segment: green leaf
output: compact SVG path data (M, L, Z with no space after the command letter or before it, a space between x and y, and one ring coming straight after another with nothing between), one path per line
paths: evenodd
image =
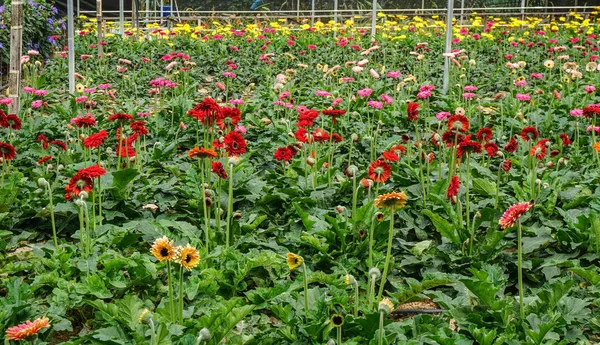
M112 173L113 180L112 181L112 191L114 196L119 200L124 200L126 196L127 192L127 188L130 182L132 182L139 173L137 169L129 168Z
M455 227L446 220L437 214L429 210L423 210L422 214L430 218L436 230L443 236L449 239L453 243L460 245L460 240L457 234L456 235Z
M496 190L496 183L482 178L473 178L472 180L473 192L480 195L487 196L495 196Z

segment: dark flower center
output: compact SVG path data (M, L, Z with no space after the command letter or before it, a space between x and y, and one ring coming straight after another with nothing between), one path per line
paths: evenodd
M169 252L167 248L162 248L160 251L161 256L165 257L168 256Z

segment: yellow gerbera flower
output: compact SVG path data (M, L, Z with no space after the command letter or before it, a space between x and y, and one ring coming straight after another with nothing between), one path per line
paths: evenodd
M151 252L160 262L165 261L171 261L175 259L176 253L175 248L173 245L173 241L169 241L169 239L165 236L161 237L163 238L156 239L154 243L151 248Z
M288 253L287 255L286 262L288 266L291 271L295 270L303 264L303 258L300 256L296 254L292 253Z
M195 267L199 264L199 254L198 250L188 244L180 250L177 262L182 266L188 270L190 270Z
M376 198L374 202L374 206L378 208L401 208L406 205L407 197L404 192L392 192L381 195Z

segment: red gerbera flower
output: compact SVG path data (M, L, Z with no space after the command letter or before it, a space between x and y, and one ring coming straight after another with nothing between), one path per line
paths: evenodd
M48 148L49 146L49 141L47 137L43 134L40 134L37 136L37 140L41 145L44 150Z
M321 111L323 115L331 116L333 119L333 120L334 125L337 121L337 117L344 115L346 112L346 110L342 109L326 109Z
M492 139L493 133L491 129L489 128L483 127L485 128L481 128L476 134L477 139L484 143L489 141Z
M481 153L482 151L482 146L480 143L470 140L471 135L469 133L464 139L464 140L459 143L457 150L457 157L461 158L465 153Z
M458 194L460 186L460 180L458 176L452 176L450 183L447 190L447 197L451 202L452 204L456 203L456 198Z
M73 123L79 128L86 128L91 127L96 125L96 122L93 115L88 113L84 116L79 116L71 120L71 123Z
M509 142L504 147L504 148L507 152L512 153L516 151L518 147L518 142L513 138L511 138Z
M188 115L192 116L192 117L197 119L205 125L212 125L215 120L221 118L221 108L213 99L209 98L205 98L202 102L197 105L191 110L188 111Z
M382 153L383 158L387 161L392 162L396 162L400 160L400 157L393 152L392 151L388 152L387 151Z
M530 155L535 157L537 160L541 160L545 158L547 152L547 148L545 144L548 141L545 139L539 142L531 148Z
M291 150L287 147L281 147L276 150L274 154L274 158L279 161L282 161L289 162L293 156L293 154Z
M95 148L101 145L108 136L108 132L105 130L101 130L100 132L92 134L85 139L83 141L83 145L87 148Z
M3 128L8 128L7 117L5 113L1 108L0 111L0 126Z
M298 123L295 125L298 127L309 127L313 126L314 122L318 117L319 115L318 111L314 110L309 110L300 114L298 118Z
M98 164L79 170L78 173L85 177L93 179L98 177L103 176L106 174L106 170Z
M232 107L223 107L220 109L221 115L218 119L217 117L216 123L219 128L223 130L229 127L235 127L241 120L241 112L238 108Z
M28 320L24 323L11 327L6 330L6 339L9 340L18 340L16 341L24 340L33 336L37 334L42 329L50 326L48 317L43 317L32 321Z
M599 114L600 114L600 104L591 104L583 109L583 116L590 118L594 116L592 115Z
M330 137L328 133L324 130L320 128L316 128L312 134L313 138L316 142L325 142L329 141Z
M458 144L462 141L464 140L464 135L460 133L457 131L446 131L442 136L442 141L444 141L445 142L447 147L451 147L455 145L455 141L457 145Z
M419 106L420 105L416 102L412 102L407 105L407 110L408 120L411 121L418 120Z
M500 227L504 230L514 225L518 219L530 209L532 205L527 202L520 202L509 207L500 219L499 222Z
M485 149L488 155L488 156L493 157L498 153L498 146L493 142L489 142L484 145L484 149Z
M59 140L54 140L49 143L56 146L57 146L63 150L63 151L67 151L67 147L65 143L63 141Z
M146 126L146 122L142 121L136 121L131 123L130 124L130 128L137 134L141 136L145 136L149 134L149 132L147 128L144 126Z
M568 135L564 133L563 133L559 135L560 139L561 139L564 146L569 146L571 143L571 141Z
M91 178L84 175L78 172L70 181L69 183L65 188L66 194L65 192L65 197L68 201L72 201L73 196L79 197L80 193L84 191L89 194L93 188L93 182Z
M405 154L406 152L406 148L401 144L395 144L397 145L393 145L390 149L389 152L395 153L397 155L401 154Z
M217 161L213 161L212 164L212 172L216 174L219 177L223 179L227 179L228 177L228 175L221 162Z
M341 135L337 133L332 133L331 135L331 139L333 143L339 143L343 141L343 139Z
M117 144L117 151L116 149L117 156L126 157L134 157L136 156L136 152L134 148L126 141L122 141L121 145Z
M309 142L310 134L305 128L301 127L295 132L295 138L299 141L303 143L307 143Z
M118 114L114 114L108 117L108 121L133 121L134 119L132 115L123 113L116 113Z
M448 129L451 131L457 130L463 132L467 132L469 128L469 120L463 115L458 114L451 116L448 120Z
M246 152L246 142L242 135L236 131L230 131L224 138L223 142L225 151L231 156L240 155Z
M5 121L7 126L3 128L7 128L9 127L14 130L19 130L22 128L22 124L20 119L19 119L17 115L13 114L8 114L10 115L6 115Z
M47 162L54 157L52 156L45 156L41 158L40 158L37 163L39 165L41 165Z
M512 161L508 160L504 160L502 164L502 168L505 172L509 172L512 166Z
M524 141L532 140L536 140L538 138L539 134L535 127L531 126L527 127L525 127L521 132L521 136Z
M379 183L386 182L390 178L391 174L391 167L384 160L378 159L370 164L368 170L368 174L369 178L375 182Z
M8 143L0 142L0 158L2 158L5 160L12 160L12 159L16 158L16 148Z

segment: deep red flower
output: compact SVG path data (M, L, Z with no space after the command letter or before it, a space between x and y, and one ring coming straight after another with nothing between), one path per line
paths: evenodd
M217 161L213 161L212 164L212 172L216 174L219 177L223 179L227 179L228 177L228 175L221 162Z
M386 151L382 153L383 158L387 161L390 162L396 162L400 160L400 157L395 153L391 151L389 152Z
M131 146L131 144L126 141L123 141L120 145L117 142L117 146L116 150L117 156L126 157L135 157L136 153L135 149Z
M59 140L54 140L49 143L56 146L57 146L63 150L63 151L67 151L67 147L65 143L63 141Z
M542 139L544 140L541 140L535 145L531 148L530 155L535 157L538 161L544 159L547 153L547 149L546 145L547 139Z
M1 109L0 110L0 127L4 128L8 128L7 117L6 113Z
M384 160L378 159L370 164L368 170L368 174L369 178L375 182L379 183L386 182L390 178L391 174L391 167Z
M121 136L121 128L117 128L116 135L118 143L119 142L123 141L122 142L128 145L132 145L137 140L139 136L137 132L133 132L129 137L125 136Z
M450 183L447 190L447 197L451 202L452 204L456 203L456 198L458 194L460 186L460 180L458 176L452 176Z
M65 197L68 201L72 201L73 196L79 197L80 193L84 191L89 194L93 188L93 182L91 178L87 177L80 173L76 173L65 188L66 194L65 192Z
M419 106L420 105L416 102L412 102L407 104L407 110L408 120L411 121L418 120Z
M600 114L600 105L598 104L593 104L588 106L583 109L583 116L590 118L594 116L596 114Z
M463 141L465 136L461 133L457 131L446 131L442 136L442 141L444 141L445 142L447 147L451 147L455 145L455 141L457 145L461 142Z
M118 114L114 114L108 117L108 121L133 121L134 119L132 115L123 113L116 113Z
M450 117L449 116L448 123L448 130L453 131L457 130L463 132L467 132L469 128L469 120L463 115L457 114Z
M216 119L216 123L219 128L223 130L229 127L231 128L236 126L241 120L241 112L238 108L232 107L222 107L220 110L221 116Z
M95 148L101 145L108 136L108 132L105 130L101 130L100 132L89 135L86 139L83 140L83 145L87 148Z
M246 152L246 147L247 145L245 140L241 134L236 131L230 131L224 138L223 142L225 151L231 156L235 156L240 155Z
M334 125L337 121L337 117L344 115L346 112L346 110L342 109L326 109L321 111L323 115L331 116L333 119L333 120Z
M319 115L318 111L314 110L309 110L300 114L298 118L298 121L296 125L298 127L309 127L313 126L314 122L318 117Z
M560 139L561 139L564 146L569 146L571 143L571 141L568 135L564 133L563 133L559 135Z
M106 174L106 170L103 168L98 164L79 170L78 173L85 177L92 179L97 178Z
M481 128L476 134L477 139L484 143L489 141L492 139L493 135L493 133L491 129L489 128L483 127L485 128Z
M211 126L216 120L221 118L221 109L219 105L211 98L205 98L202 102L197 105L192 109L188 111L188 115L192 116L192 117L197 119L205 125Z
M274 154L274 158L279 161L282 161L289 162L293 156L292 151L287 147L281 147L276 150Z
M146 122L142 121L137 121L130 123L130 127L137 135L142 136L147 136L149 133L148 129L144 126L146 126Z
M391 147L389 151L390 152L394 153L399 156L401 154L405 154L406 152L406 148L401 144L396 144Z
M44 150L48 148L49 146L49 140L44 134L40 134L37 136L37 140L41 145Z
M71 122L75 124L78 128L88 128L96 125L96 122L92 114L86 114L86 116L79 116L71 120Z
M16 158L16 148L8 143L0 142L0 158L2 158L5 160L12 160L12 159Z
M531 126L527 127L525 127L521 132L521 136L524 141L532 140L536 140L538 138L539 134L535 127Z
M482 146L480 143L473 141L469 138L472 136L469 133L464 139L464 140L459 143L457 150L457 157L461 158L465 153L481 153L482 151Z
M518 147L518 142L513 138L511 138L509 142L504 147L504 148L507 152L512 153L516 151Z
M295 132L295 138L299 141L303 143L307 143L309 142L310 134L305 128L301 127Z
M39 165L41 165L47 162L54 157L52 156L45 156L41 158L40 158L37 163Z
M487 142L484 146L484 148L486 151L488 155L488 156L493 157L498 153L498 146L493 142Z
M22 124L20 119L19 119L17 115L13 114L8 114L10 115L6 115L5 121L7 126L3 128L7 128L9 127L14 130L19 130L22 128Z
M328 133L324 130L320 128L318 128L314 130L312 134L313 138L316 142L325 142L329 141L330 137Z
M339 143L343 141L343 139L341 135L337 133L332 133L331 135L331 139L333 143Z
M509 172L512 166L512 161L507 159L508 160L504 160L502 164L502 168L505 172Z

